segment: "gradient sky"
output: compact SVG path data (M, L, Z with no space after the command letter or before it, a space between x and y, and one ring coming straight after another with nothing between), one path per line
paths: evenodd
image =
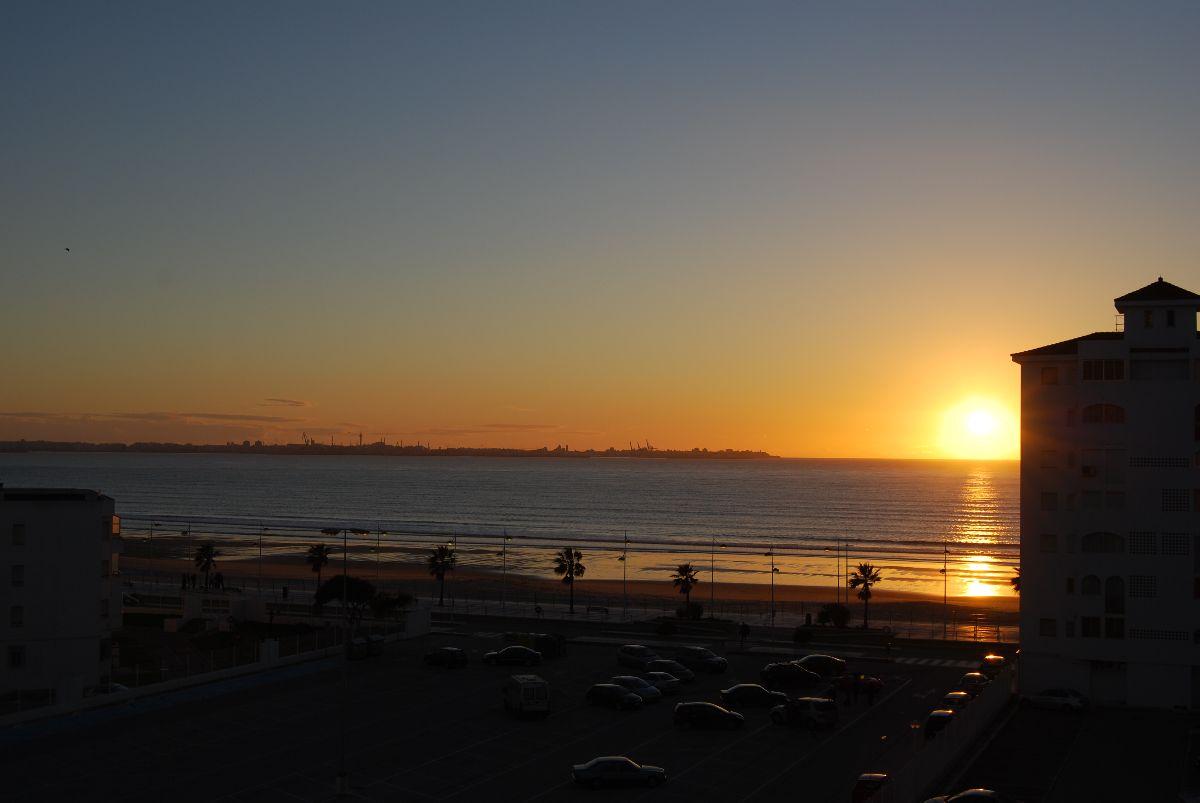
M1014 455L1014 439L963 446L947 412L993 406L1002 434L1017 405L1018 375L1008 353L1113 325L1112 298L1161 276L1199 290L1200 218L1200 5L1183 3L643 3L156 3L6 3L0 10L0 438L298 440L298 433L430 441L436 444L603 447L649 438L658 447L762 448L783 455L928 457L962 453Z

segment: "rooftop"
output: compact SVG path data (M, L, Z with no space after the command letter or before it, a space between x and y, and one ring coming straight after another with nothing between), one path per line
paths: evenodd
M88 489L7 487L0 483L0 502L62 502L71 501L80 502L98 500L109 500L109 498L97 491Z
M1093 333L1032 349L1011 354L1014 360L1020 357L1054 355L1073 355L1078 353L1078 344L1083 341L1098 340L1123 340L1123 332L1107 331Z
M1114 303L1119 309L1126 303L1136 303L1166 301L1193 301L1200 302L1200 295L1166 281L1161 276L1156 281L1141 288L1114 299Z

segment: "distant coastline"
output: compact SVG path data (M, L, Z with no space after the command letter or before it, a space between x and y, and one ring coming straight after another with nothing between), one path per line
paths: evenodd
M106 443L13 440L0 442L0 453L63 452L98 453L159 453L166 454L199 453L289 455L355 455L425 457L530 457L572 459L606 458L718 460L779 459L777 455L761 451L728 449L711 451L701 448L686 450L658 449L648 444L624 449L609 448L604 450L571 450L568 446L545 447L534 449L468 447L434 447L428 444L390 444L379 442L364 444L321 444L311 441L299 444L268 444L261 441L219 444L184 444L164 442Z

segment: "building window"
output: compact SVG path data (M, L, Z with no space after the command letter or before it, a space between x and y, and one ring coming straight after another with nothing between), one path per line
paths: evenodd
M1105 509L1112 511L1120 511L1125 509L1126 496L1124 491L1107 491L1105 494Z
M1083 408L1081 416L1081 421L1086 424L1125 424L1125 413L1124 408L1114 404L1101 403L1088 405Z
M1054 492L1042 492L1040 497L1041 505L1041 510L1049 512L1058 510L1058 495Z
M1057 450L1043 450L1041 454L1041 467L1051 469L1058 468L1059 457Z
M13 565L11 568L11 586L16 587L22 587L25 583L25 567L22 565Z
M1082 491L1082 509L1086 511L1095 511L1102 510L1104 506L1104 494L1100 491Z
M1124 639L1124 617L1105 617L1105 638L1112 639Z
M1100 638L1100 621L1099 617L1081 617L1080 623L1081 627L1081 637L1086 638Z
M1166 323L1167 327L1174 327L1176 324L1176 315L1175 310L1170 310L1170 309L1166 311Z
M1111 576L1106 579L1105 584L1104 604L1106 614L1125 614L1125 581L1119 576Z
M1193 536L1193 571L1200 574L1200 535Z
M13 670L22 669L25 665L25 647L22 645L10 645L8 649L8 668Z
M1129 578L1129 596L1132 598L1153 598L1157 596L1157 585L1155 576L1139 575L1131 575Z
M1059 367L1042 367L1040 374L1041 385L1059 385Z
M1157 554L1156 539L1156 533L1148 531L1134 531L1129 533L1129 550L1130 554L1150 555Z
M1132 639L1161 640L1186 641L1188 637L1187 631L1146 628L1130 627L1128 636Z
M11 545L15 547L24 546L26 535L26 525L22 523L23 524L13 524L11 532Z
M23 606L17 605L10 606L10 627L15 628L22 628L24 625L24 610Z
M1187 512L1190 508L1190 500L1191 492L1187 489L1161 489L1161 508L1162 512Z
M1039 634L1044 637L1057 637L1056 619L1050 618L1041 618L1039 621Z
M1055 553L1058 551L1056 534L1044 533L1040 535L1039 541L1040 551L1044 553Z
M1094 575L1089 575L1082 578L1081 589L1082 595L1099 595L1101 592L1101 583L1099 578Z
M1124 379L1125 367L1124 360L1083 360L1082 379L1085 381L1120 381Z
M1124 553L1124 540L1119 534L1108 532L1094 532L1083 535L1081 552L1086 553Z
M1162 554L1167 555L1186 556L1189 552L1189 535L1182 533L1163 533L1161 537L1161 548Z
M1153 310L1144 310L1143 318L1144 320L1144 328L1148 329L1153 328Z
M1075 577L1068 577L1065 582L1067 594L1075 594Z

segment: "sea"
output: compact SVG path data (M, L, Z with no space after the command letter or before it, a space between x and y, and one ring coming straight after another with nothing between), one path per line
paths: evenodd
M159 544L211 535L255 551L260 532L267 533L268 550L294 550L297 542L324 538L322 528L355 528L362 549L394 558L419 560L433 543L453 542L462 563L488 569L503 561L507 571L541 571L552 550L571 545L591 555L591 577L621 577L624 570L653 577L686 559L748 582L836 583L846 563L872 562L889 570L891 589L942 593L944 565L954 564L955 594L988 595L1007 593L1018 544L1018 462L828 459L703 460L261 455L252 454L0 453L0 482L7 486L80 487L98 490L114 498L127 541L157 535Z

